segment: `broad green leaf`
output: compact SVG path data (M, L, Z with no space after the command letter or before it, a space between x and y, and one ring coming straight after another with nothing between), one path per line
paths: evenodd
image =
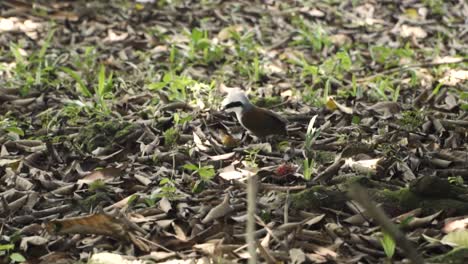
M19 253L13 253L10 255L10 259L14 261L15 262L23 262L27 260Z
M14 244L0 244L0 249L1 251L10 250L14 249Z
M5 130L9 132L14 133L20 136L24 136L24 132L21 128L15 127L7 127Z
M198 173L202 179L207 180L208 180L212 179L215 175L216 173L213 167L214 166L203 166L205 167L201 167L198 171Z
M468 230L456 230L456 231L449 233L446 235L441 239L441 243L454 247L468 247Z
M385 252L387 257L390 258L392 258L395 252L396 245L395 242L392 237L388 234L384 232L383 235L383 236L380 240L380 241Z

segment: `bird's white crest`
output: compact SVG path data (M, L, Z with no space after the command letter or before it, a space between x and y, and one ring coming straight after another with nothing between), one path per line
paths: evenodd
M241 113L241 112L251 108L252 105L246 95L242 90L238 89L232 89L232 91L228 92L228 93L225 99L223 100L222 105L223 108L230 103L237 102L241 102L243 106L242 106L226 109L227 112L236 112L236 114Z

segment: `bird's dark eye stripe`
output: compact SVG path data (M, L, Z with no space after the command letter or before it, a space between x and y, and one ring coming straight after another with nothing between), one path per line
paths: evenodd
M241 107L243 105L242 102L238 101L234 101L236 102L232 102L226 105L225 108L225 109L237 107Z

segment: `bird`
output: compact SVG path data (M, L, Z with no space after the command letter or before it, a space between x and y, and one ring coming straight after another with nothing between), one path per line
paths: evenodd
M243 91L235 89L237 90L229 92L227 96L222 103L222 109L227 112L234 112L239 122L245 129L258 138L262 138L273 135L287 135L287 121L279 115L271 111L264 108L258 107L251 103Z

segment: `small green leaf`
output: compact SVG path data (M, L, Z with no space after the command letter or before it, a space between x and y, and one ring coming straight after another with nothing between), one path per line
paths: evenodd
M91 97L92 95L92 94L88 89L84 83L82 79L78 73L67 67L61 67L61 70L66 73L76 81L78 85L78 90L86 97Z
M388 258L392 258L395 252L396 245L395 242L392 237L388 234L384 232L383 231L383 236L380 240L381 243L385 253Z
M140 197L138 196L140 195L135 194L133 195L131 195L127 202L127 204L131 204Z
M100 97L104 96L105 92L105 80L106 82L105 73L105 69L104 65L101 65L98 77L98 87L96 92Z
M20 136L24 136L24 132L21 128L15 127L7 127L5 130L9 132L14 133Z
M170 183L170 179L168 178L164 178L160 181L159 185L161 186L162 185L166 185L164 184Z
M195 171L199 169L199 167L198 166L191 163L187 164L186 163L183 167L183 168L191 171Z
M23 262L27 260L19 253L13 253L10 255L10 259L15 262Z
M0 244L0 251L10 250L14 249L14 244Z
M352 117L352 124L356 124L357 125L359 124L361 120L360 116L355 115L355 116Z
M201 167L198 171L198 173L203 180L210 180L214 177L216 173L213 167L214 166L203 166L205 167Z
M446 235L441 239L441 243L447 245L454 247L468 247L468 230L456 230Z

